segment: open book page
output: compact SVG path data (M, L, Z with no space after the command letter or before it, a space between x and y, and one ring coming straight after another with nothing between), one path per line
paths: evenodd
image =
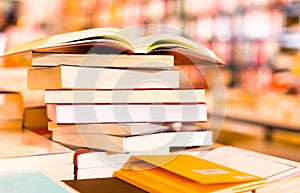
M156 35L152 35L139 38L138 43L139 45L135 46L137 50L135 51L138 52L149 52L155 49L161 48L161 47L165 48L172 47L178 47L178 46L193 50L209 55L216 58L215 54L205 47L189 39L182 36L171 34L158 34Z
M60 34L55 35L44 38L39 39L21 44L13 47L3 55L7 55L26 51L31 50L35 50L43 48L54 47L65 45L69 45L87 43L95 42L97 39L103 41L103 39L108 39L115 40L113 43L119 42L118 44L126 45L126 47L132 47L133 44L135 44L136 39L124 30L116 28L94 28L92 29L72 32Z
M116 28L95 28L91 29L85 30L55 35L50 37L47 42L46 42L42 45L39 47L48 47L64 43L82 41L86 39L96 38L113 39L124 43L125 44L130 45L134 44L135 40L135 38L133 37L128 33L124 30Z
M137 38L125 30L116 28L96 28L73 32L55 35L22 44L12 48L5 53L3 56L31 50L31 51L42 52L55 52L76 53L91 53L91 48L96 47L106 48L95 51L104 54L109 54L101 52L108 52L106 49L117 51L112 54L119 54L125 51L130 54L135 53L146 54L153 51L159 51L163 49L166 51L170 51L186 53L191 53L191 55L198 56L203 60L207 59L210 61L221 64L225 63L220 59L210 50L201 44L179 35L169 34L158 34ZM86 47L85 51L82 50ZM76 52L74 50L75 47Z
M281 180L300 174L300 163L276 157L254 152L233 147L229 146L225 146L210 151L204 155L197 155L204 159L229 167L264 178L267 178L268 181Z

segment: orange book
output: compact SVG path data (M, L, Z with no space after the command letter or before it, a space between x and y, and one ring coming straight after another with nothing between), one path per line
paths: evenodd
M254 190L266 184L266 180L262 178L226 167L203 159L188 155L148 155L144 156L136 156L132 159L136 159L135 163L128 164L121 170L117 171L114 175L119 178L150 192L203 192L241 192Z

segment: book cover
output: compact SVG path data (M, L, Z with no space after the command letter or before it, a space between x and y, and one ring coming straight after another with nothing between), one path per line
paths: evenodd
M21 173L15 173L1 174L0 177L1 186L0 187L0 192L11 193L42 193L40 192L47 193L64 193L77 192L72 188L58 181L56 181L50 178L42 173L38 172L23 172Z
M266 180L262 178L225 167L193 156L180 154L182 155L159 155L139 156L133 157L138 160L136 163L132 163L126 166L127 167L115 172L114 176L133 184L147 191L154 192L199 192L201 189L201 192L242 192L254 190L259 187L261 187L266 184Z

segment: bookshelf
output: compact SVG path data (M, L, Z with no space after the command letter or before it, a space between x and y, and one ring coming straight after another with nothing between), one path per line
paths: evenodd
M256 85L265 88L271 88L272 72L275 63L274 59L280 48L279 39L285 24L286 9L282 8L298 1L284 0L243 1L227 0L212 0L208 1L202 0L158 0L154 1L138 0L125 0L117 1L97 0L88 0L78 1L74 0L58 1L52 1L46 0L33 6L33 2L29 1L23 2L20 7L22 8L18 15L19 19L30 19L31 27L39 25L50 35L58 33L66 32L96 27L104 27L111 26L125 28L147 24L160 24L170 26L194 37L216 52L218 56L226 62L224 69L230 72L230 76L228 82L228 86L239 86L250 87ZM4 14L8 14L11 9L13 3L6 2L0 4ZM38 6L41 11L33 13L32 8ZM54 19L48 10L55 12L57 19ZM260 80L265 76L269 76L264 81ZM248 73L254 73L255 75L249 77ZM147 27L144 32L147 33Z

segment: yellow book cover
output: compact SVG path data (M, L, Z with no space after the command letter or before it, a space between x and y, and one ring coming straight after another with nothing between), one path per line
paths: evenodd
M249 174L238 171L203 159L188 155L147 155L145 156L135 156L134 158L137 162L128 165L121 170L116 172L115 176L120 178L148 191L152 192L169 192L169 188L175 189L170 192L241 192L253 190L266 184L266 180L265 179ZM155 183L151 182L153 179Z

